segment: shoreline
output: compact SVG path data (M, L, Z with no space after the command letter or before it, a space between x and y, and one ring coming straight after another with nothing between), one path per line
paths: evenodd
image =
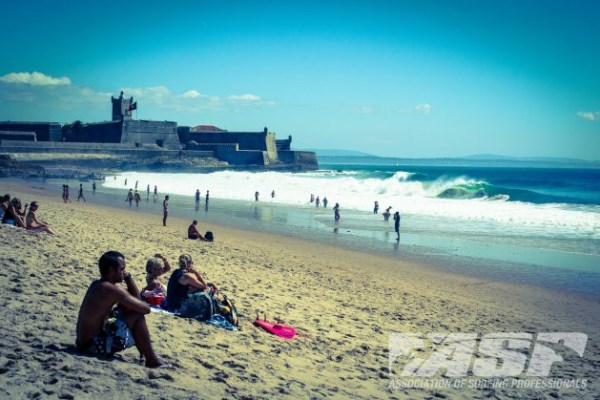
M551 291L558 294L567 294L593 301L600 301L598 279L593 262L594 256L543 249L485 242L480 243L449 236L428 236L401 233L401 240L398 244L395 240L382 241L368 236L373 234L392 236L396 234L388 231L366 232L361 237L359 229L343 224L338 228L324 223L325 229L306 230L303 226L289 225L289 219L305 219L305 213L312 214L313 208L250 201L246 202L211 198L209 213L204 211L204 200L194 209L192 196L171 195L169 219L177 218L188 223L197 218L201 227L207 223L213 231L225 228L242 231L253 234L259 232L272 237L287 237L303 241L309 245L317 243L374 256L381 256L392 260L426 266L433 271ZM85 195L96 200L97 205L140 213L161 221L162 217L161 204L164 193L159 194L157 201L151 201L152 194L146 199L144 187L140 189L142 200L139 207L130 208L119 200L121 195L125 197L127 189L105 188L99 182L97 194L93 194L90 188L85 189ZM55 189L55 200L60 198L59 180L42 181L6 178L16 185L34 185L45 190ZM572 257L586 256L585 265L592 263L592 267L573 267L568 263ZM562 281L566 275L573 277L576 272L584 277L577 281L572 281L570 287ZM531 260L542 255L549 266L518 260ZM76 198L77 188L75 184L71 189L71 199ZM316 217L310 217L318 220L325 209L320 208ZM283 214L284 223L278 223L277 218ZM486 257L479 255L483 251L488 253ZM586 278L588 272L592 274Z
M9 327L0 351L2 393L11 397L26 397L36 390L76 396L98 396L109 387L120 389L107 392L170 397L285 398L316 397L377 398L403 397L426 398L440 391L449 398L486 397L486 389L389 389L391 378L387 373L390 332L584 332L589 338L584 359L568 354L550 377L590 379L587 389L557 390L559 396L585 398L597 393L596 370L598 359L599 322L592 317L600 311L600 303L573 295L558 296L555 291L486 280L440 271L426 265L290 237L237 229L201 221L202 230L214 230L216 241L209 244L187 240L184 235L190 218L169 217L168 227L162 227L160 215L92 203L88 192L88 203L62 203L59 193L0 180L2 190L21 195L23 201L40 200L40 217L50 223L59 236L36 235L14 228L0 227L0 260L5 266L0 281L5 296L1 313ZM154 379L149 371L137 365L135 351L124 352L115 362L80 356L70 351L77 309L89 282L97 277L97 260L101 252L112 249L123 251L139 286L143 279L143 264L155 252L162 252L173 262L179 254L189 252L210 280L215 280L236 303L242 322L242 331L233 334L201 323L153 313L147 317L156 352L175 364L175 370ZM256 313L266 313L270 320L277 317L308 335L304 338L284 343L250 325ZM550 396L554 391L507 389L495 390L500 397ZM42 278L49 288L40 292L35 280ZM68 376L76 369L81 381ZM110 371L108 375L95 373L101 369ZM21 382L9 387L6 382Z

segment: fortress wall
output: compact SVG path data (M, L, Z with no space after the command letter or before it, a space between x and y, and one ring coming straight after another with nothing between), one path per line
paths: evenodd
M81 127L81 132L73 139L78 142L95 143L109 143L118 144L121 140L122 126L120 120L115 122L105 122L86 124Z
M191 140L190 136L191 130L192 129L188 126L177 126L177 131L179 138L181 144L184 144Z
M95 150L107 150L116 149L120 150L127 149L134 150L136 147L130 144L112 143L96 143L74 142L37 142L14 140L2 140L2 148L7 147L26 147L34 149L47 149L55 151L70 150L84 150L88 149Z
M140 158L145 158L162 156L178 157L182 153L178 150L150 149L139 149L129 144L110 144L88 143L61 143L35 142L13 141L3 141L0 147L0 153L10 154L11 153L45 153L50 154L54 153L59 154L104 154L116 156L124 156Z
M0 130L4 131L21 132L35 132L38 141L60 141L62 138L62 129L60 124L56 122L24 122L2 121L0 123Z
M215 156L215 152L213 151L199 151L195 150L191 151L189 150L185 150L184 153L185 156L192 157L205 158L209 157L214 158Z
M123 123L123 130L121 138L121 143L132 143L140 145L145 144L156 144L161 147L174 150L181 149L181 146L177 132L177 123L168 121L125 120Z
M219 147L229 147L233 150L239 150L239 146L238 143L203 143L193 144L187 143L185 149L188 150L211 151L215 151Z
M0 131L0 146L3 140L8 141L26 141L30 142L32 141L36 142L36 136L35 132L26 132L4 131Z
M215 153L218 158L227 162L232 165L268 165L269 163L267 152L255 150L236 150L229 146L220 146L216 148Z
M310 169L318 169L318 163L316 153L312 152L296 151L279 151L279 160L287 164L292 164L303 168Z

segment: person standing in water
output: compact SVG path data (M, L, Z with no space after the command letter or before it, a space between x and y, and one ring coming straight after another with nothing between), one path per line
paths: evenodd
M316 200L315 198L315 203L316 207L319 207L320 202L320 198L317 194Z
M333 206L334 213L334 217L335 221L339 221L340 220L339 207L340 209L339 203L336 203L334 207Z
M323 201L323 207L326 208L327 208L328 201L326 196L325 198L324 196Z
M84 196L83 195L83 187L81 183L80 184L79 191L77 200L79 203L80 199L83 199L85 203L86 201L86 200Z
M259 201L259 193L257 190L255 193L255 201Z
M397 239L395 240L399 241L400 239L400 215L398 211L394 213L394 223L395 231L397 235Z
M169 197L167 194L163 202L163 226L166 226L166 223L168 215L168 205Z

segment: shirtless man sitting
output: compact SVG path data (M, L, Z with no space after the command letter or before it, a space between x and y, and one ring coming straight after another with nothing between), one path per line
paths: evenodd
M207 241L199 231L198 232L197 225L198 221L197 220L193 220L191 225L188 228L188 238L194 240L198 239L202 241Z
M139 351L145 358L145 366L149 368L160 367L162 363L155 354L150 341L150 336L144 315L150 313L150 307L140 299L140 293L130 274L125 271L126 267L125 258L120 252L110 251L100 257L99 264L101 279L93 281L84 298L79 311L76 332L76 346L79 351L97 355L110 355L135 345ZM115 320L109 322L109 316L115 304L119 305L123 310ZM125 282L127 286L127 291L115 284Z

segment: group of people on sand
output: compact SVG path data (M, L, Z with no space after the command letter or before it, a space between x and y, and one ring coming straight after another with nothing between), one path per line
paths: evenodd
M0 200L0 218L2 223L5 224L19 227L35 233L44 232L55 236L55 233L46 222L39 220L36 213L39 209L39 205L37 201L32 201L30 205L26 203L23 208L20 198L15 197L11 198L10 194L5 194Z
M145 360L145 366L151 368L161 367L163 363L153 350L148 327L144 316L152 311L150 305L158 305L171 312L178 313L180 316L205 320L214 315L219 315L233 326L237 326L237 314L233 303L225 296L220 296L218 287L213 282L207 282L195 266L190 255L184 253L178 257L178 268L173 270L166 286L160 278L172 269L166 257L157 253L146 262L146 286L140 291L126 265L125 255L116 251L109 251L101 256L99 260L100 279L93 281L87 291L80 307L76 329L76 348L83 353L99 356L109 356L133 346L137 348ZM125 282L126 289L122 288L119 284Z

